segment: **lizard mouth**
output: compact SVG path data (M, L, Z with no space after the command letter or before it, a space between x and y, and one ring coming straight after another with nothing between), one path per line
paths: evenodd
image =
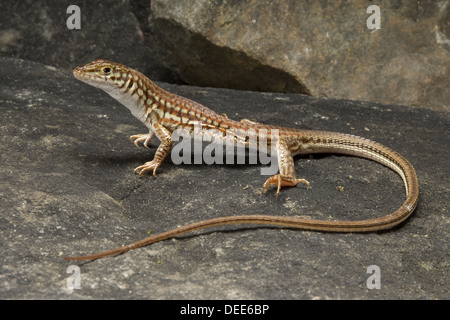
M84 66L80 66L82 67L77 67L74 69L73 70L73 74L75 78L83 82L96 86L97 82L99 82L99 80L92 74L85 69Z
M75 67L77 68L73 69L73 74L75 78L80 79L81 79L81 76L82 72L80 68L81 67Z
M74 77L78 79L78 80L85 81L88 76L88 73L85 67L86 66L79 66L73 69L73 73Z

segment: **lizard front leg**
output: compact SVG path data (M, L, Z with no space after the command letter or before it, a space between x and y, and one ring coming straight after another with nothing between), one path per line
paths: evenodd
M139 172L140 177L147 171L153 170L153 175L156 176L156 170L162 163L169 153L171 149L172 145L172 136L170 131L160 124L156 124L154 127L154 131L156 135L161 141L161 143L157 149L153 160L145 163L145 164L138 167L134 169L135 173Z
M292 156L294 149L299 149L298 141L295 140L295 138L280 138L277 142L276 146L277 152L279 171L280 173L273 176L267 179L263 186L263 192L266 192L267 188L272 185L277 185L277 190L276 197L280 192L281 186L295 186L299 183L304 183L309 189L310 184L307 180L303 179L297 179L295 175L295 170L293 156Z
M151 131L147 134L139 134L130 136L130 140L134 140L134 144L138 147L140 142L143 142L143 146L148 149L150 149L150 147L148 145L149 141L152 139L155 134L155 133Z

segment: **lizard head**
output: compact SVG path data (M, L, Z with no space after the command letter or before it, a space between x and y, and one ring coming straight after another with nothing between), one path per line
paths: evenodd
M75 68L73 72L75 78L97 88L101 89L117 100L129 109L135 115L141 116L143 111L143 105L147 99L147 87L153 83L141 73L126 66L121 64L101 59L99 59L82 66Z
M99 59L82 66L77 67L73 71L75 78L88 84L106 91L117 90L123 87L127 81L133 77L132 70L126 66L117 63L102 59Z

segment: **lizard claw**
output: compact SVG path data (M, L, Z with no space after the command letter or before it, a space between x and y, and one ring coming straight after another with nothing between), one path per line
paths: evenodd
M268 187L272 185L276 185L277 187L276 198L277 198L280 192L282 186L287 186L291 187L295 186L299 183L303 183L306 184L308 190L310 188L310 184L307 180L303 179L293 179L293 180L287 177L284 177L279 174L277 174L267 179L265 183L263 185L263 193L265 193Z
M154 160L150 161L145 163L145 164L138 167L134 169L134 173L135 173L139 172L139 176L141 176L146 172L152 170L153 170L153 176L156 176L156 170L160 165L160 163Z
M140 142L143 142L143 146L148 149L150 149L150 147L148 145L149 141L151 140L154 135L154 133L150 133L146 134L139 134L130 136L130 140L134 140L134 144L138 147Z

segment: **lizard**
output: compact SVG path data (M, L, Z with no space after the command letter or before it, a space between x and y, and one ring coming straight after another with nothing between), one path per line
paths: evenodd
M195 230L233 224L258 224L327 232L370 232L388 229L398 225L410 216L417 206L419 198L419 186L416 172L410 162L397 152L379 143L354 135L342 133L301 129L267 125L245 119L238 121L230 119L224 114L218 114L199 103L164 90L141 73L125 65L100 59L74 69L73 73L75 78L92 86L103 90L130 110L132 114L147 127L149 133L133 135L129 138L139 147L139 143L148 148L148 143L155 135L161 141L152 160L136 168L134 172L141 176L147 172L156 175L156 171L170 152L173 143L172 134L174 130L182 128L193 134L196 125L201 125L200 134L206 134L204 130L215 129L219 138L223 138L230 129L255 130L262 134L267 146L274 147L278 163L278 173L268 178L263 185L263 193L271 186L277 187L276 196L282 187L292 187L300 183L304 184L309 188L309 182L305 179L296 179L293 157L300 154L333 153L354 156L373 160L393 170L401 177L405 188L406 198L401 206L394 212L381 217L362 220L333 221L257 214L219 217L196 222L154 235L127 245L99 253L84 256L64 257L68 260L91 260L117 254L181 235ZM237 135L233 139L248 144L247 138ZM272 136L271 132L277 132L279 135Z

